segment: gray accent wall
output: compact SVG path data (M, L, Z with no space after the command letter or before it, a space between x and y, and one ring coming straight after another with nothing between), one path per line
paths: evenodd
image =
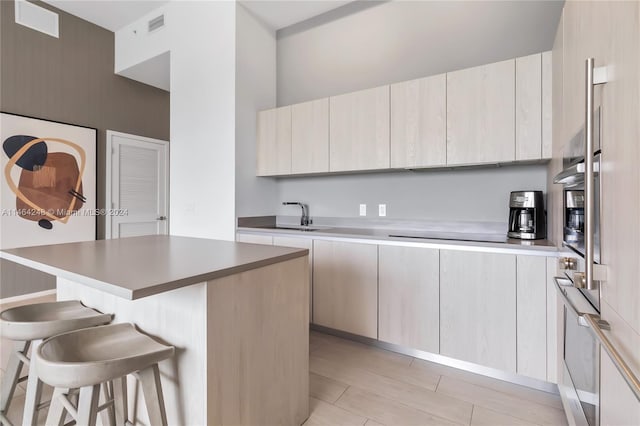
M114 74L114 33L41 2L37 4L59 14L60 38L54 38L15 23L14 1L0 1L0 110L7 112L91 127L98 129L97 203L98 209L104 207L105 146L107 129L160 139L169 140L169 93L161 90ZM54 278L45 274L28 272L5 260L0 262L0 299L53 288L55 284ZM104 238L104 218L98 221L98 237Z
M563 1L392 1L379 3L364 9L355 2L306 21L278 31L278 106L286 105L391 83L408 80L550 50L552 46L563 5Z
M441 221L464 221L507 222L509 195L511 191L524 190L541 190L546 192L546 164L445 170L414 171L344 175L320 177L282 178L278 180L278 191L279 201L300 201L309 205L310 216L329 217L359 217L359 204L367 204L367 218L378 218L378 204L387 204L387 219L419 219ZM293 216L300 213L294 206L278 206L277 214Z

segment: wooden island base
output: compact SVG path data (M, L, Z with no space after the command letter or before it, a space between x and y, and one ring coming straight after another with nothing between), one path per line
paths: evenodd
M169 425L301 425L309 415L308 351L309 345L309 276L307 255L135 300L129 300L59 276L57 280L57 300L79 299L86 305L114 315L114 322L131 322L144 332L176 347L175 358L160 363L161 377ZM135 380L129 377L129 417L137 425L148 425L142 394Z

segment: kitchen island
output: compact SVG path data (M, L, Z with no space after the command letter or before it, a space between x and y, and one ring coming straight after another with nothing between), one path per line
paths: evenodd
M0 257L57 276L57 300L80 300L86 305L114 315L114 322L131 322L144 332L176 347L175 357L160 364L165 402L169 425L257 424L300 425L308 418L308 363L309 279L307 250L173 236L140 237L11 249L0 252ZM135 424L148 424L141 394L134 379L129 379L129 413Z

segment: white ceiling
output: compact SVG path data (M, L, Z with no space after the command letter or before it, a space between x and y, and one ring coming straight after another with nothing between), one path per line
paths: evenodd
M114 32L131 23L155 9L167 3L170 0L42 0L45 2L57 8Z
M169 0L43 0L44 2L62 10L114 32L131 23L155 9L169 2ZM272 29L277 30L305 20L351 2L351 0L287 0L283 1L263 0L249 0L240 2Z
M351 2L351 0L291 0L285 1L263 0L243 0L239 1L255 15L274 30L280 29L308 19L339 7Z

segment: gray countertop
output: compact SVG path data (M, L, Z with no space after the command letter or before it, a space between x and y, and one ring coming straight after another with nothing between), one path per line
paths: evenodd
M286 229L269 226L238 226L238 232L259 234L263 233L303 237L317 239L351 239L355 241L366 241L387 244L404 244L446 249L451 248L500 252L526 253L552 255L557 252L556 246L548 240L525 240L509 239L494 233L478 233L468 234L457 232L423 232L415 230L406 230L383 228L363 228L316 226L314 231L303 231L295 229ZM431 238L415 238L395 236L396 235L431 235ZM484 241L465 240L465 238L487 239ZM288 227L295 228L295 226L283 225Z
M307 255L309 250L282 247L266 246L205 239L160 235L74 243L0 250L0 257L56 276L61 277L131 300L140 298L211 280Z

